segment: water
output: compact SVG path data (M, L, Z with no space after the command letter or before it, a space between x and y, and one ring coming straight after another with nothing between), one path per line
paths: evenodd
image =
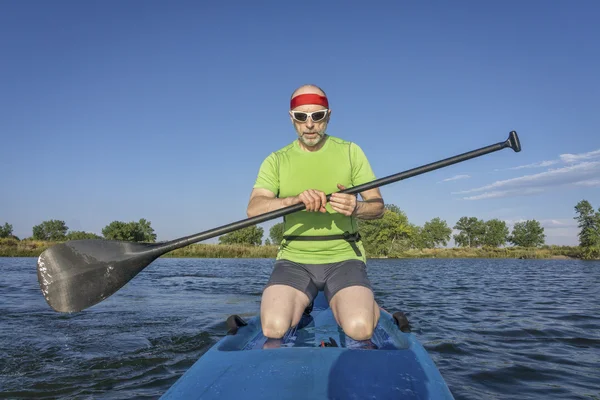
M220 259L159 259L113 296L91 308L75 314L59 314L50 309L41 295L37 281L35 258L0 258L0 398L51 398L108 399L159 398L226 330L224 321L231 313L249 317L258 314L260 294L272 268L272 260ZM388 311L406 311L415 334L429 352L457 399L600 399L600 262L523 260L421 260L369 260L369 272L378 302Z

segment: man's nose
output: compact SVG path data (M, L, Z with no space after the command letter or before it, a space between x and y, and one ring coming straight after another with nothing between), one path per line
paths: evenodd
M312 116L309 116L306 121L305 126L306 124L306 127L310 128L314 126L314 121L312 120Z

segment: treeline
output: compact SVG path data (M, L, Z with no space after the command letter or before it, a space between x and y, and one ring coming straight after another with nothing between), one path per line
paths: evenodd
M570 247L546 246L544 229L536 219L516 223L510 232L507 223L498 219L484 220L463 215L451 229L446 221L436 217L420 226L410 223L406 214L394 204L387 205L383 217L375 220L359 220L359 228L365 249L370 257L427 257L431 256L456 257L474 254L493 257L516 256L524 258L546 256L549 251L565 256L591 259L600 257L600 206L597 212L587 200L582 200L574 207L579 229L579 248ZM24 253L10 253L5 255L16 254L31 255L45 246L44 242L60 242L69 240L102 238L138 242L155 242L157 236L149 221L142 219L136 222L113 221L102 229L102 236L93 233L69 230L64 221L56 220L45 221L33 227L31 239L43 242L23 245ZM283 221L272 226L269 231L269 237L264 240L264 250L248 248L263 246L264 229L256 225L234 231L219 237L219 245L194 245L172 252L171 256L251 256L273 256L283 237ZM9 243L0 241L0 255L6 253L1 247L14 247L19 239L13 235L12 225L6 223L0 226L0 239L9 238ZM536 255L522 249L540 249L546 251ZM445 249L452 237L457 248Z
M78 231L70 231L65 222L61 220L47 220L32 228L32 236L23 240L30 240L56 242L62 242L70 240L95 239L99 239L122 240L138 242L155 242L157 235L155 234L150 222L144 219L137 221L126 222L118 221L113 221L102 229L102 236L90 232ZM17 236L13 235L13 225L6 223L0 227L0 238L7 238L19 241L20 240Z
M366 251L372 257L402 257L412 254L426 254L422 250L446 247L452 237L458 248L481 249L487 250L487 254L510 254L506 250L499 250L509 245L515 248L525 248L530 249L543 248L549 252L551 248L560 255L590 259L600 257L600 207L596 212L587 200L582 200L575 207L576 218L580 229L579 236L580 242L579 249L567 248L564 252L556 246L550 247L545 245L546 236L540 222L534 219L515 223L511 232L505 221L497 219L485 220L467 216L461 217L452 228L443 220L438 217L426 222L421 226L410 223L406 214L398 206L391 204L387 205L383 218L374 220L359 220L359 228ZM265 231L260 226L252 226L219 237L219 244L249 246L260 246ZM265 245L279 245L283 239L284 227L282 222L271 226ZM528 255L518 253L524 257ZM453 229L457 232L453 235Z
M511 234L506 222L496 219L486 221L473 217L463 217L459 219L452 229L445 220L436 217L421 226L410 223L406 214L395 205L389 203L382 218L374 220L359 220L359 228L365 248L368 254L375 257L392 257L411 249L432 249L446 246L452 237L457 246L473 248L486 247L500 247L510 243L515 246L536 248L545 244L544 228L535 220L520 222L515 225ZM260 226L251 226L219 237L220 244L256 246L261 245L264 232ZM270 228L269 237L265 241L265 245L280 244L283 239L284 225L281 221ZM459 232L452 236L453 229Z

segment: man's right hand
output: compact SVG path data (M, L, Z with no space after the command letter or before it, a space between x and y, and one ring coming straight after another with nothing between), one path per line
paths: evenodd
M316 212L318 211L324 213L326 212L326 208L325 208L327 201L325 193L321 191L312 189L308 189L297 196L293 197L292 204L305 203L306 211L311 212Z

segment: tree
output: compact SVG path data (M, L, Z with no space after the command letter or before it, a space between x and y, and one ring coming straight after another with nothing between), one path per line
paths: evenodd
M0 238L8 238L13 236L13 226L10 224L6 223L2 226L0 226Z
M154 230L151 226L151 222L146 220L142 218L137 223L142 234L144 238L143 242L152 242L152 243L156 241L157 236L154 231Z
M138 222L131 221L131 222L114 221L102 229L102 233L105 238L111 240L120 240L136 242L156 242L156 235L153 228L151 226L151 222L141 218Z
M284 233L284 224L283 222L275 224L271 227L269 231L269 235L273 244L278 245L280 244L283 239Z
M271 244L270 240L268 238L264 240L266 241L265 242L264 245L266 246L270 246Z
M499 247L505 244L508 240L509 234L509 230L506 222L497 219L493 219L485 222L485 234L483 240L484 246Z
M257 225L253 225L248 227L234 231L219 237L219 244L233 244L242 245L257 246L261 245L264 231L262 227L258 227Z
M453 237L457 245L461 247L479 247L483 242L486 229L485 222L474 217L468 217L464 216L459 219L453 229L459 230L461 233L453 235Z
M70 231L66 236L67 241L68 240L73 240L94 239L101 239L102 237L96 234L88 232L80 231Z
M422 228L418 232L418 236L420 237L419 244L425 248L434 248L439 245L446 246L451 236L452 230L447 224L445 220L441 220L438 216L430 221L426 222Z
M410 224L405 213L400 210L397 206L390 204L385 206L383 218L371 220L359 220L359 231L363 241L363 245L367 254L374 256L388 256L394 252L404 250L410 247L412 237L416 234L416 227Z
M64 221L58 220L47 220L49 221L44 221L40 224L33 227L33 239L37 240L48 241L62 241L66 240L66 235L68 228Z
M575 206L575 210L578 216L573 218L578 221L578 227L580 228L579 237L580 246L582 247L591 248L600 247L600 207L596 213L591 204L586 200L582 200Z
M545 238L544 229L537 220L526 220L528 221L519 222L514 225L512 233L508 240L516 246L525 247L537 247L543 245L545 242Z

